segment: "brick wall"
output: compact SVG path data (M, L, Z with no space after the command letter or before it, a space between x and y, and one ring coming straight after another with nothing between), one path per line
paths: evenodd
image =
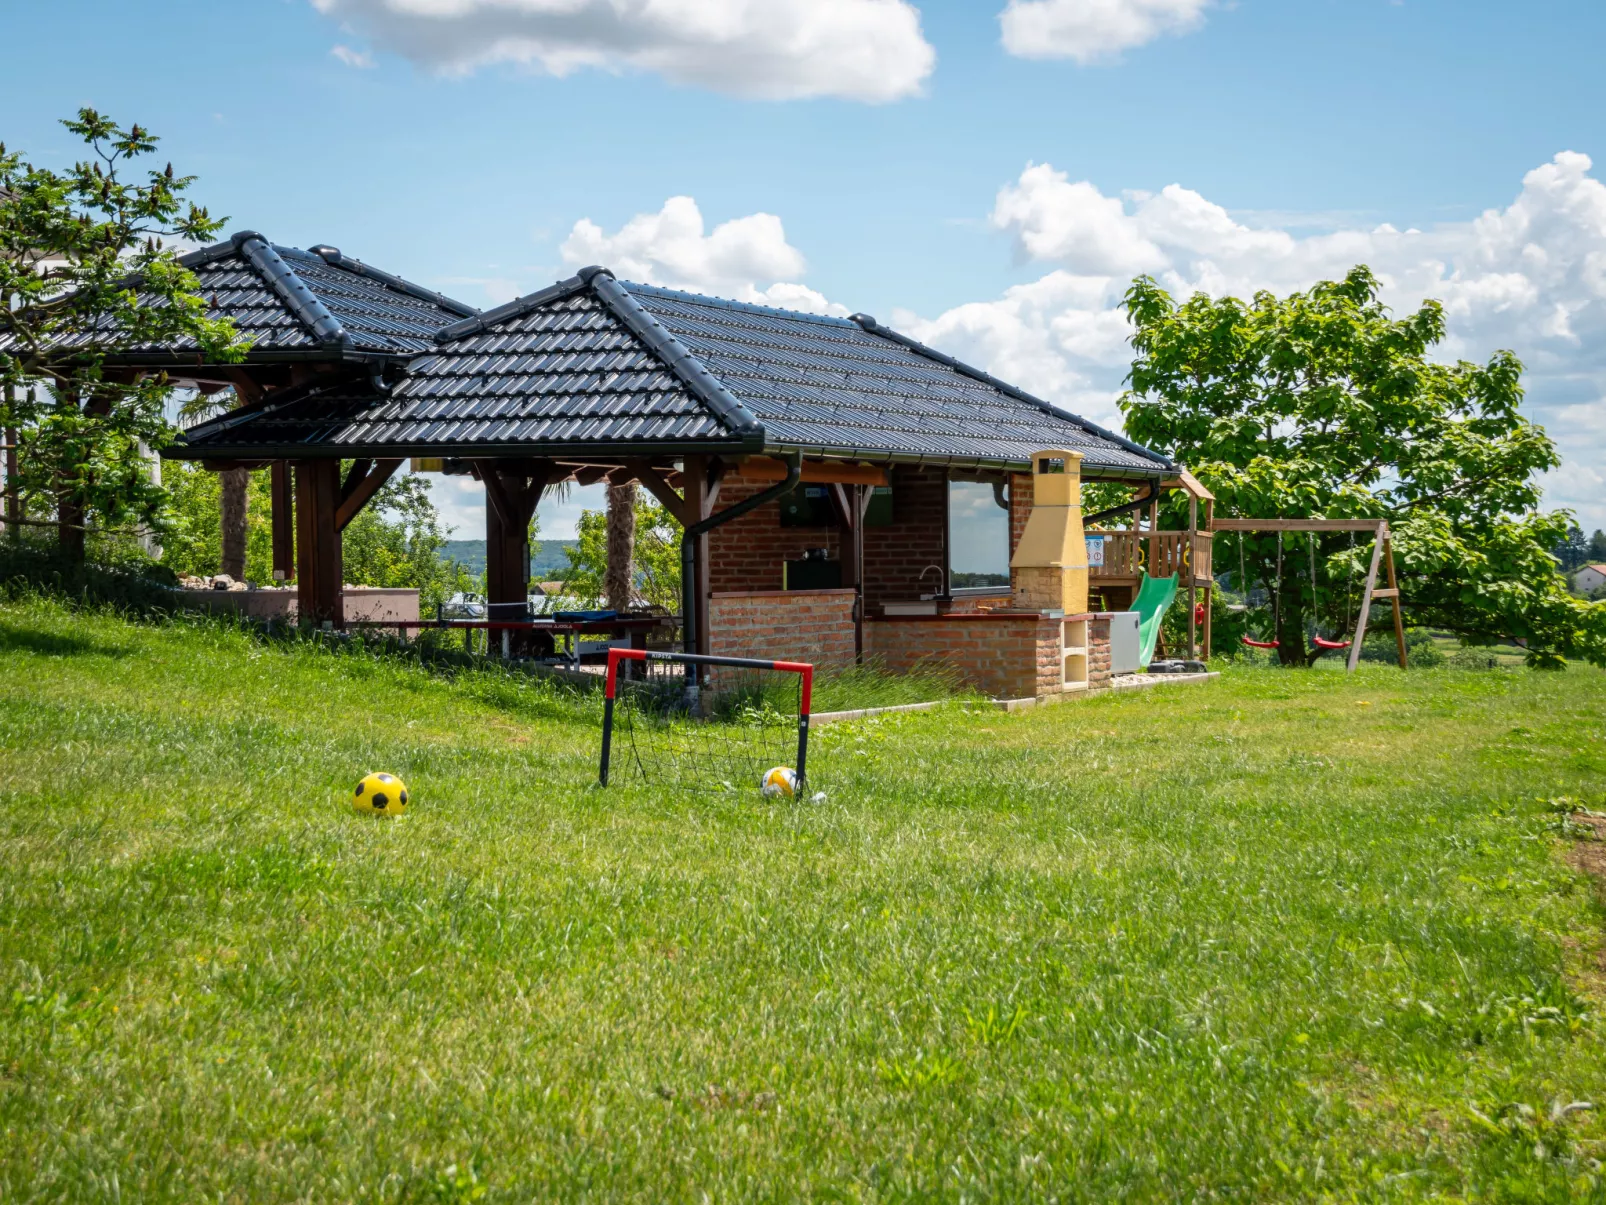
M1032 474L1011 474L1009 489L1010 511L1010 555L1012 560L1024 532L1033 504L1034 491ZM1011 588L1018 588L1017 572L1011 568Z
M1042 629L1054 630L1054 625L1029 613L908 617L872 620L865 624L866 652L892 672L906 672L935 663L953 668L970 685L995 698L1028 698L1038 693L1037 666ZM1057 658L1058 636L1054 634L1054 650Z
M784 589L784 561L802 559L806 549L825 547L831 560L840 557L841 544L837 527L781 527L779 503L772 502L709 532L710 587L713 592L780 591ZM774 485L774 481L745 478L736 471L724 477L716 509L723 509Z
M946 587L948 564L946 541L948 486L946 468L896 465L892 471L894 518L890 526L865 528L864 585L867 617L880 616L883 602L916 599L923 593L938 592ZM933 565L939 566L942 574L927 572L922 582L921 572Z
M775 660L798 660L821 666L851 664L855 656L853 613L855 594L850 588L840 590L715 592L710 603L712 654Z
M953 668L970 685L995 698L1010 699L1064 695L1061 621L1019 611L871 620L865 624L866 652L892 672L906 672L935 663ZM1092 615L1088 631L1088 690L1107 688L1110 680L1110 623L1108 615Z
M946 542L947 477L945 469L914 466L895 466L892 470L894 515L891 526L865 528L864 581L867 615L878 615L883 601L914 599L939 588L938 574L928 572L922 585L919 572L934 563L947 573ZM710 582L713 593L783 589L783 562L802 558L806 549L826 547L829 559L839 559L843 547L837 527L781 527L778 503L770 503L710 532ZM721 509L769 487L773 482L744 478L738 470L725 477L717 505Z

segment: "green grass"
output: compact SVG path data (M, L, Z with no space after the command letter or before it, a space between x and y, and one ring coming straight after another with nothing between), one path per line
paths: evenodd
M691 799L631 786L594 790L596 702L486 670L445 679L400 662L264 643L215 622L142 626L37 602L0 606L0 1201L739 1199L1571 1199L1602 1195L1597 1167L1606 1121L1572 1102L1606 1102L1606 1061L1595 993L1602 914L1591 887L1561 860L1566 821L1545 799L1606 800L1606 679L1598 671L1481 673L1364 667L1358 676L1238 669L1213 684L1098 697L1010 716L965 705L820 728L811 759L824 804L771 806L745 794ZM385 768L408 779L414 807L394 823L353 816L345 795L361 772Z

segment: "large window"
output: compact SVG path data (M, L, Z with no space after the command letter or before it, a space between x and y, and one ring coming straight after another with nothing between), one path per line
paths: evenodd
M950 588L954 590L983 587L1007 587L1009 583L1009 556L1010 532L1008 511L998 505L993 486L989 483L952 481L949 486L949 532Z

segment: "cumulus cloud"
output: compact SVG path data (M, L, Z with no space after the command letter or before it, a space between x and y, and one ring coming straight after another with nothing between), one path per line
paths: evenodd
M561 77L583 68L649 71L676 82L754 98L787 99L829 96L871 102L891 101L917 93L935 65L935 52L921 33L919 11L907 0L311 0L316 8L431 70L459 75L495 63L513 63Z
M1068 58L1083 64L1108 58L1167 34L1185 33L1201 25L1210 0L1011 0L1000 16L1003 44L1008 53L1027 58Z
M1261 288L1284 293L1340 276L1356 263L1368 263L1383 281L1385 299L1400 311L1432 296L1445 304L1450 335L1439 351L1447 357L1483 358L1500 348L1512 348L1528 366L1529 408L1557 441L1568 463L1546 483L1551 504L1576 509L1589 526L1606 527L1606 190L1586 155L1566 151L1527 174L1514 201L1468 221L1428 229L1340 229L1299 237L1282 228L1248 225L1193 190L1174 184L1155 192L1110 196L1047 165L1030 165L997 195L991 223L1012 239L1018 257L1049 269L1041 279L930 318L900 312L894 319L912 334L1101 422L1119 424L1116 402L1129 361L1127 324L1117 305L1133 274L1150 272L1177 297L1199 291L1248 297Z
M820 313L847 314L846 308L829 302L822 294L795 281L807 270L803 255L788 242L780 218L763 212L725 221L707 232L701 211L693 197L670 197L659 212L636 215L611 235L589 219L578 220L559 250L566 265L601 264L622 278L755 303Z

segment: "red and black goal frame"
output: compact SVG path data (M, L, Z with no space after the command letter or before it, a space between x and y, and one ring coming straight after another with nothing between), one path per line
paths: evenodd
M800 791L805 781L814 666L805 663L622 648L609 649L606 674L604 714L599 773L599 784L607 787L609 780L615 708L620 669L624 662L665 662L691 667L707 666L765 670L799 674L800 678L799 711L795 773Z

